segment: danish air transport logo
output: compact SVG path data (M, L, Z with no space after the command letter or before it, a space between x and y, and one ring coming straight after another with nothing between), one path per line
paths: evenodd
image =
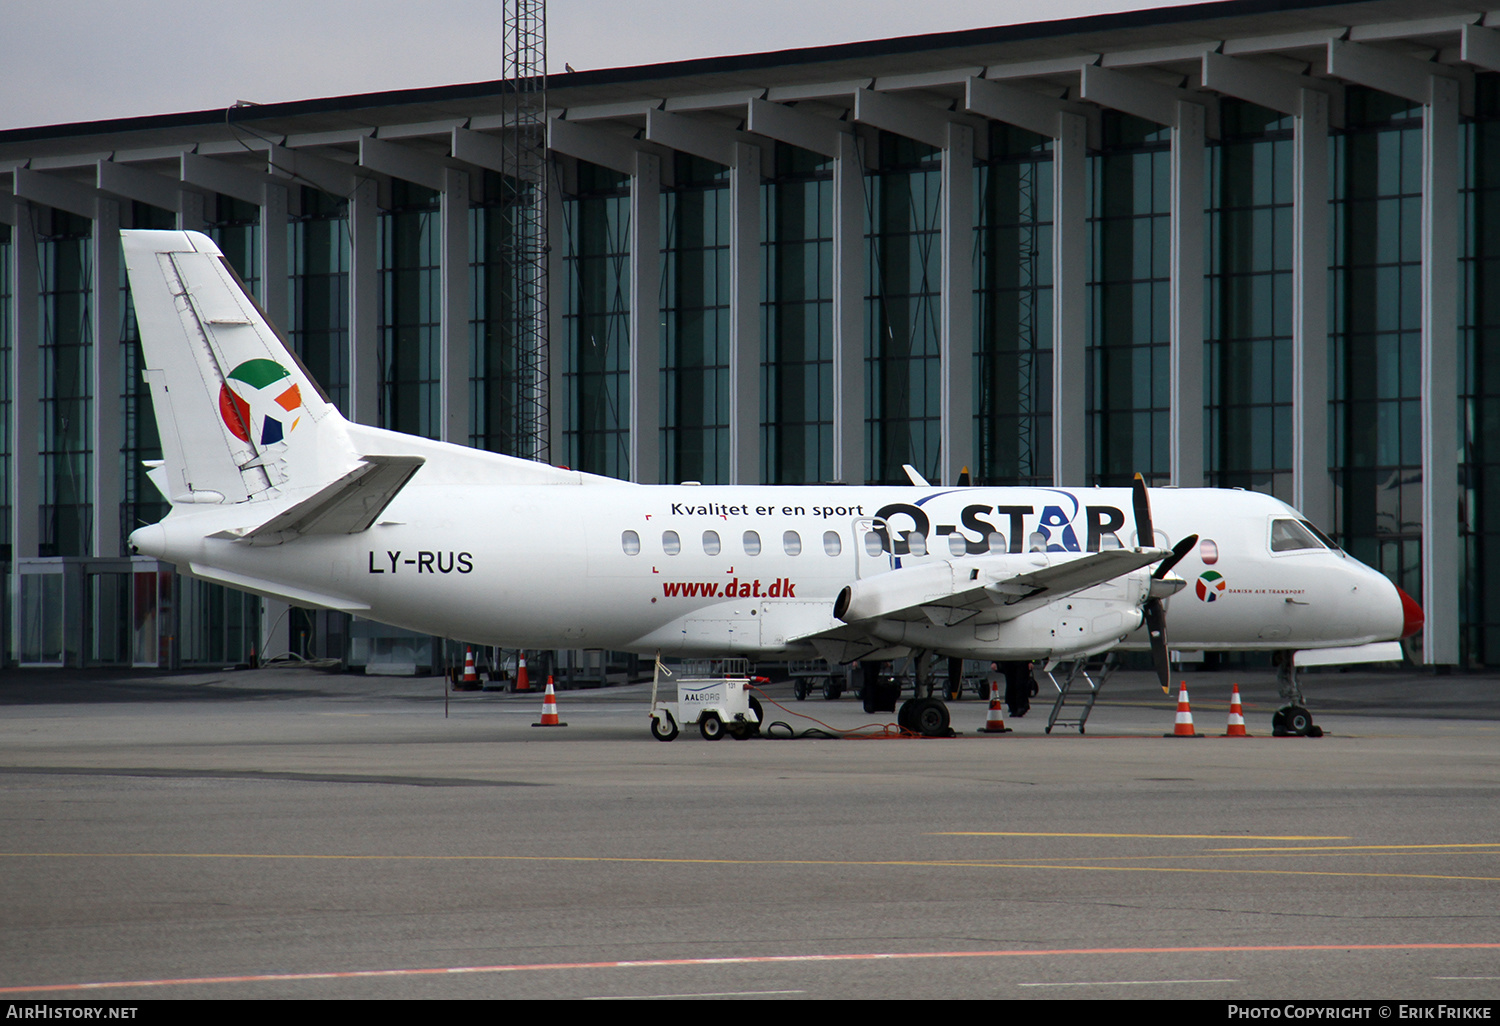
M1210 570L1202 573L1196 583L1196 593L1198 598L1205 602L1213 602L1217 600L1225 593L1227 584L1222 575L1215 571Z
M302 404L299 387L291 378L290 372L276 362L266 359L252 359L239 364L229 375L220 392L219 407L222 419L232 434L246 443L255 439L259 446L269 445L283 440L299 423Z

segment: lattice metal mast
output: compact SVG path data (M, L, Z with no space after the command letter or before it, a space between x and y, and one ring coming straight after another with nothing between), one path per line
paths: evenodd
M550 462L548 306L548 261L545 0L504 0L502 91L505 153L504 184L510 229L506 249L507 265L514 283L508 321L515 352L515 455Z

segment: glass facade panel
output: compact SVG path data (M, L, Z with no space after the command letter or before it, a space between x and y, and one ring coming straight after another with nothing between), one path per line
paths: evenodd
M867 480L872 483L905 483L902 464L914 465L928 480L939 479L940 409L941 151L888 133L880 133L872 169L866 176L868 259L866 408L867 412Z
M774 175L764 188L764 255L762 327L764 334L762 369L763 416L762 479L769 484L799 484L826 481L832 478L833 224L832 160L791 146L775 146Z
M630 177L584 162L578 162L576 192L563 198L566 288L563 387L558 406L563 418L564 462L577 470L619 478L631 477L628 455L629 409Z
M1471 664L1492 665L1500 661L1500 592L1485 585L1500 574L1500 75L1489 73L1475 76L1475 118L1460 128L1462 185L1460 224L1461 260L1459 306L1460 383L1460 583L1462 659Z
M285 331L297 356L342 414L349 415L349 296L350 240L347 201L303 186L297 213L290 220L288 235L288 264L290 275Z
M1086 176L1090 242L1089 315L1087 338L1087 464L1090 480L1097 485L1129 485L1137 471L1145 475L1149 484L1169 482L1170 212L1170 132L1159 125L1106 109L1103 118L1103 151L1089 156Z
M727 170L720 165L677 152L675 159L675 186L663 190L660 197L662 266L660 304L662 328L661 411L661 466L663 481L694 480L713 485L729 480L728 373L730 330L730 191Z
M470 335L472 351L470 384L471 402L470 444L477 448L513 455L520 453L517 417L520 381L516 331L517 276L515 262L513 199L517 191L507 188L502 176L490 171L484 173L482 194L470 211L470 237L471 301Z
M987 485L1030 485L1051 483L1052 335L1052 222L1053 170L1050 139L992 122L990 134L990 161L976 169L977 224L975 230L975 382L976 460L973 481Z
M1335 516L1332 534L1353 555L1380 570L1411 594L1421 594L1420 405L1420 341L1421 175L1421 109L1402 99L1352 86L1347 93L1347 128L1331 137L1332 221L1336 249L1330 283L1331 314L1330 343L1334 385L1331 403Z
M93 290L92 221L59 211L50 211L50 225L38 245L41 343L39 364L41 501L37 513L39 518L38 553L41 557L91 555L92 513L91 497L93 336Z
M391 183L391 207L378 215L380 365L379 372L380 425L387 428L430 438L440 437L440 315L441 291L439 193L395 179Z
M0 574L8 571L12 558L12 516L15 486L12 474L11 405L13 401L13 387L11 379L12 357L12 297L11 293L13 249L11 225L0 223ZM10 630L8 618L0 621L0 634L5 640L0 643L0 665L8 662ZM0 600L0 611L5 610L5 603ZM1 589L8 595L9 590L7 586Z
M1246 487L1291 501L1292 263L1292 119L1246 102L1225 98L1221 102L1222 139L1207 150L1208 238L1206 293L1206 479L1212 487Z

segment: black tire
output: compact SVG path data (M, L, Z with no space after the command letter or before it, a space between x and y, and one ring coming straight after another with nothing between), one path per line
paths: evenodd
M917 729L913 724L911 715L913 706L915 705L917 700L915 699L902 703L897 710L897 724L901 729L915 733Z
M745 737L751 737L759 735L765 718L762 705L756 697L750 696L748 705L756 720L755 724L745 726Z
M679 729L669 713L663 712L660 717L653 717L651 723L651 732L658 741L668 742L674 740L679 733Z
M809 687L805 678L797 678L794 684L794 696L797 701L804 701L808 695Z
M715 741L721 739L726 733L725 725L716 712L709 711L702 714L698 722L701 736L706 740Z
M841 697L843 689L831 677L824 680L822 687L822 698L829 701L836 700Z
M934 737L945 736L949 733L950 718L947 706L940 699L926 698L909 703L908 719L911 723L909 728L925 737Z
M1286 729L1293 734L1300 736L1307 736L1314 725L1311 715L1307 709L1293 704L1285 710L1285 717Z

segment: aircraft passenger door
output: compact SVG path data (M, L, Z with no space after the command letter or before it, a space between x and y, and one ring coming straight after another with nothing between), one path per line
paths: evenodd
M853 542L856 555L856 577L860 579L890 571L893 567L893 558L891 553L886 550L884 532L878 530L875 518L863 517L853 520Z

